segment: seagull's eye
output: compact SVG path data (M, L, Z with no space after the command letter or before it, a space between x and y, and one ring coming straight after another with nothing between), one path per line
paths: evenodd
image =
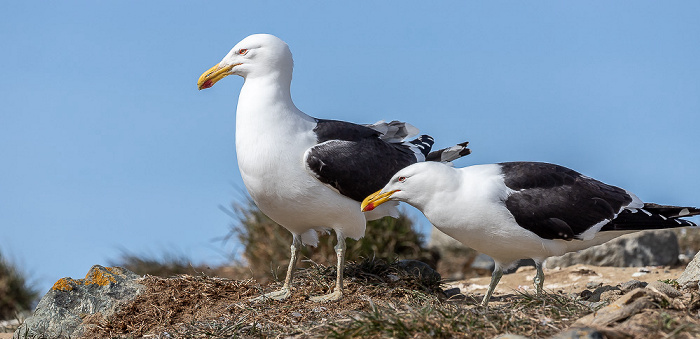
M399 176L398 181L403 183L404 181L405 183L406 177L402 177L404 176L400 177Z
M239 55L245 55L248 51L248 49L239 49L238 52Z

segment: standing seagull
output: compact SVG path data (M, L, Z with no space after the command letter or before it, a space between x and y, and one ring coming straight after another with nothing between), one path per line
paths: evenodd
M364 234L367 220L377 219L388 215L397 216L396 203L371 215L364 215L358 207L363 198L384 186L395 172L411 164L422 161L450 161L470 153L465 143L430 153L434 139L426 135L405 142L419 132L411 125L395 121L388 123L381 121L372 125L361 125L340 121L316 119L300 111L293 103L290 92L293 66L292 54L286 43L274 36L266 34L255 34L243 39L216 65L204 73L198 80L199 90L209 88L226 76L234 74L245 78L238 102L236 120L236 149L239 167L243 181L253 200L263 213L293 233L290 262L282 289L266 294L257 299L271 298L278 300L288 299L298 252L302 245L316 246L318 242L318 231L334 230L337 236L337 279L334 291L324 296L312 297L312 301L332 301L342 297L342 281L345 252L345 237L360 239Z
M435 227L469 247L492 257L496 264L488 290L481 304L486 306L505 269L511 266L520 259L529 258L535 260L537 273L534 279L537 295L541 294L544 278L542 263L546 258L580 250L606 242L618 236L640 230L695 226L692 222L678 218L700 214L700 209L689 207L666 206L643 202L627 190L606 184L559 165L534 162L511 162L496 164L477 165L458 169L438 163L422 163L409 166L397 172L383 189L367 197L362 203L362 211L371 211L387 201L403 201L419 209Z

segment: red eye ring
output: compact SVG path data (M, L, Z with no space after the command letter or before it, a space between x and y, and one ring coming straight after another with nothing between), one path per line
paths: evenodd
M407 177L402 177L404 176L398 178L399 183L400 182L405 182L406 178Z
M241 55L245 55L248 51L248 49L240 49L239 51L238 49L238 54Z

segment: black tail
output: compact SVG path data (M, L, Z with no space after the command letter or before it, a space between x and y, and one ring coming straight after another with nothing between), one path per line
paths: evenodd
M434 143L434 139L431 136L427 135L421 135L421 136L413 140L409 141L409 143L413 144L419 148L424 157L428 156L432 147Z
M644 209L652 213L656 213L663 216L667 218L676 218L687 217L691 216L700 215L700 209L693 207L683 207L675 206L661 205L653 203L645 203Z
M685 207L661 205L652 203L645 203L644 207L640 209L622 211L615 219L601 229L603 231L660 229L693 226L697 226L695 223L680 217L688 217L696 215L700 215L700 209L692 207Z
M426 161L446 162L450 162L459 158L471 154L471 149L467 148L468 142L463 142L451 147L442 149L428 153L426 157Z

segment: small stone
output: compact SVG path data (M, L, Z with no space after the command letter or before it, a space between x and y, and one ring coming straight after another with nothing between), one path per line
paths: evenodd
M624 294L634 289L646 287L648 283L637 280L630 280L630 281L623 283L620 287Z
M654 281L650 283L647 287L655 290L666 295L667 296L671 298L674 298L682 296L682 293L674 288L674 287L661 281Z
M616 299L621 295L621 291L618 289L613 289L615 290L610 290L602 292L600 295L599 299L604 302L607 301L612 301Z
M594 289L599 287L603 285L602 284L601 282L589 282L586 284L586 288L589 289Z
M461 293L461 292L460 288L456 287L455 287L443 291L443 292L447 298L450 298Z
M296 318L298 318L302 317L302 314L298 312L292 312L291 315Z
M590 298L593 294L593 292L587 289L582 291L581 292L578 296L583 300L589 300Z

